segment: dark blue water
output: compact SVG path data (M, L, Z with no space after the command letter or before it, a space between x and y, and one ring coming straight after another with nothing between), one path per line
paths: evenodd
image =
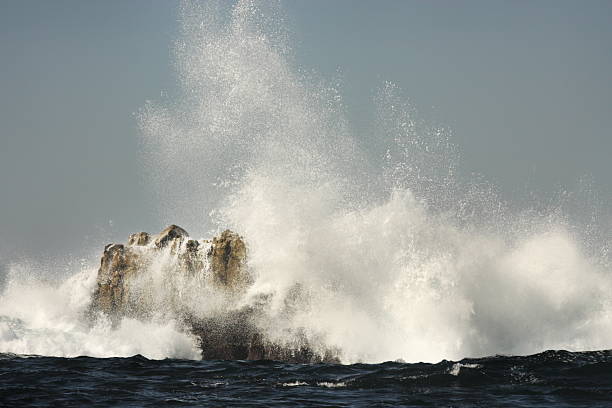
M346 406L369 407L373 406L492 407L612 407L612 350L595 352L573 353L565 351L549 351L531 356L517 357L498 356L478 359L465 359L459 362L443 361L437 364L388 362L380 364L330 365L308 365L288 364L270 361L223 361L149 360L141 356L102 359L86 357L70 358L30 357L0 354L0 406L240 406L244 407L295 406L339 407Z

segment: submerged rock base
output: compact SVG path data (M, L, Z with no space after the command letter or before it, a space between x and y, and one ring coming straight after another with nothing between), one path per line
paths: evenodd
M266 359L301 363L338 362L337 353L331 350L315 351L306 335L302 333L292 333L290 344L270 341L257 324L262 318L267 296L261 296L254 302L246 302L244 297L253 280L246 265L247 249L243 240L237 233L227 230L210 240L192 240L183 228L172 224L157 235L142 232L130 235L127 244L110 244L105 247L98 272L96 289L93 295L90 311L92 318L104 314L117 323L123 316L144 320L160 315L176 319L197 338L201 347L203 359L250 360ZM214 304L202 312L198 311L198 304Z

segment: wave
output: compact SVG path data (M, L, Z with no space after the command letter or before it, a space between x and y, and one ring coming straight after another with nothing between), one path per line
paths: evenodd
M229 401L252 399L252 406L269 406L310 401L317 405L370 406L383 403L388 405L437 406L442 403L465 407L480 403L489 406L514 406L519 399L522 406L610 406L611 352L572 353L565 351L548 351L540 354L521 357L497 356L480 359L468 359L457 362L445 361L436 364L388 362L377 364L331 365L300 365L266 361L196 361L174 360L154 361L141 357L100 359L87 357L63 359L45 357L31 358L0 354L0 375L4 378L0 398L14 405L23 405L35 398L39 401L93 402L99 405L114 405L137 401L142 404L165 402L199 405L206 403L225 404ZM27 394L23 392L24 387L32 387ZM121 393L116 390L120 383Z
M7 353L64 357L90 356L97 357L126 357L141 354L149 358L160 359L169 357L193 359L198 359L200 355L193 338L188 335L173 321L142 321L126 318L117 325L112 325L110 321L102 317L92 324L86 316L96 280L97 270L89 268L78 272L66 279L54 282L31 273L36 268L31 265L14 265L10 268L7 286L0 297L0 351Z
M258 326L270 339L281 342L296 331L342 351L343 362L430 361L497 354L527 354L549 349L604 349L612 347L612 268L610 260L611 236L606 214L579 205L578 215L565 208L565 198L549 204L534 200L519 208L500 199L495 187L480 176L466 177L459 173L460 154L447 129L425 124L393 83L385 83L377 92L375 133L365 142L352 133L339 87L296 65L281 9L244 0L227 10L221 3L181 3L182 32L174 50L181 94L174 100L147 103L140 113L143 168L160 204L160 219L194 227L200 233L230 228L242 234L248 246L248 267L255 280L243 302L254 302L264 296L270 301ZM0 300L0 351L28 354L122 356L139 353L148 357L197 357L193 340L171 322L124 320L119 328L80 325L78 317L93 289L93 271L84 271L55 288L11 277ZM302 295L295 301L296 287Z

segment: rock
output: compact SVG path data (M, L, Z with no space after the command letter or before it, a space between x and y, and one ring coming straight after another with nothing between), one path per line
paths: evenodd
M211 241L199 241L191 239L185 230L175 225L171 225L155 236L142 232L130 235L127 244L110 244L105 247L98 272L97 283L90 307L90 316L94 319L101 313L108 315L115 324L124 316L144 320L149 319L156 312L180 321L194 335L199 339L203 359L270 359L303 363L322 362L337 362L337 352L332 352L319 345L317 349L326 351L316 353L304 334L296 333L292 344L279 344L269 341L259 329L257 323L270 299L269 295L262 295L246 307L240 299L252 281L246 264L247 249L244 241L239 235L229 230L225 230ZM206 315L196 314L192 305L185 306L181 300L185 292L194 291L194 282L198 283L195 288L203 291L202 296L210 295L211 290L223 299L220 309ZM297 286L291 297L293 303L285 305L286 313L293 313L302 292Z
M139 232L141 233L136 233L129 236L128 242L128 246L144 246L148 245L150 241L150 237L148 233L144 232Z
M198 241L189 239L186 243L185 251L179 255L179 261L182 270L186 271L191 276L198 273L199 271L203 271L205 267L204 262L203 256L199 250L200 245Z
M109 315L114 315L119 313L123 315L129 315L128 306L128 296L129 286L125 283L130 277L138 273L142 268L140 257L129 248L121 244L110 244L106 246L102 257L97 279L97 288L93 298L93 304L95 308Z
M130 296L131 281L144 273L150 264L158 255L158 251L169 248L171 253L177 256L176 273L182 273L188 276L205 275L205 265L210 265L210 274L214 277L214 281L228 292L236 292L238 283L247 281L246 270L243 266L246 255L246 248L241 238L231 231L225 231L210 247L207 251L202 249L198 241L189 239L187 232L179 226L171 225L155 236L152 247L147 246L151 239L150 235L144 231L129 236L127 245L119 244L110 244L105 247L98 272L97 287L93 295L91 312L100 311L115 319L124 316L139 318L148 316L148 306L143 299L151 295L146 293ZM221 259L212 259L221 251L225 257ZM225 277L230 275L231 279Z
M181 273L187 276L210 276L215 285L228 293L238 293L250 280L245 266L246 256L246 247L241 237L237 234L227 230L204 245L197 241L189 238L187 231L177 225L171 225L152 238L147 232L136 233L129 236L127 245L119 244L110 244L106 246L101 259L97 280L97 287L93 295L91 312L100 311L116 319L125 316L140 318L146 317L148 306L145 301L149 293L129 293L133 289L130 281L142 275L147 269L152 261L158 257L158 251L169 248L171 254L176 255L175 272L168 271L168 285L172 285L172 273ZM148 245L153 238L153 246Z
M188 237L188 232L176 225L170 225L161 232L156 238L154 243L157 248L164 248L170 244L174 245L178 242L179 246L183 239Z
M244 288L249 282L248 275L243 273L243 265L246 259L246 247L243 241L239 235L228 230L226 230L218 237L213 238L210 255L211 268L218 286L233 290L238 290Z
M193 252L197 251L197 250L199 246L199 242L195 240L188 240L186 246L187 251Z

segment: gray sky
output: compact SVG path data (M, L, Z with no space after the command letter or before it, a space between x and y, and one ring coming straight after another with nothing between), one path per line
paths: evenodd
M397 83L425 118L453 129L454 139L463 154L462 171L480 173L495 183L508 198L528 184L549 193L590 174L607 198L612 192L612 1L325 1L288 2L285 6L298 64L331 79L340 67L344 80L343 89L352 123L362 138L367 138L373 116L372 94L386 79ZM0 4L0 257L9 258L17 255L54 256L103 246L106 241L124 240L129 232L161 229L140 165L136 112L147 99L158 99L161 91L173 92L176 86L170 51L178 29L176 3L163 0L100 1L66 0L48 1L4 0Z

